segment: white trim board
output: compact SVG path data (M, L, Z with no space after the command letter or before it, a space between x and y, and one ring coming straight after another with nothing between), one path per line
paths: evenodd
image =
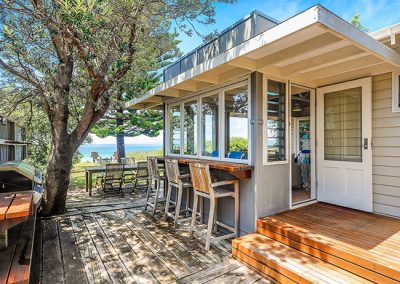
M382 60L383 63L389 64L395 68L400 67L400 55L394 51L370 36L356 28L320 5L317 5L287 20L227 51L163 83L148 92L140 98L134 99L127 103L127 107L132 107L136 105L139 107L146 107L147 105L151 107L157 106L157 102L151 103L147 101L152 97L158 95L175 97L190 91L186 90L182 83L194 80L198 77L200 82L203 76L213 80L207 80L213 85L238 76L247 72L256 71L261 68L255 60L255 59L278 51L286 46L291 46L317 36L324 32L330 33L341 39L338 43L351 45L351 44ZM268 73L276 73L278 76L280 70L272 67L268 70L264 70ZM236 67L244 64L246 68ZM227 69L226 73L217 73ZM288 45L281 45L284 41ZM212 70L214 74L207 74ZM197 86L190 89L195 90Z

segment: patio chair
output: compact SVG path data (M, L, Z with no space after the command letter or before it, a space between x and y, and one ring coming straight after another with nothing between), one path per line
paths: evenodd
M194 199L192 217L190 229L190 235L193 236L193 232L196 224L196 215L199 197L210 199L210 209L208 217L207 233L206 238L206 244L205 249L209 250L211 242L236 237L238 236L239 226L239 181L237 180L220 181L213 184L210 175L209 165L200 163L190 163L189 165L192 181L194 192ZM218 200L221 198L226 198L228 197L234 199L234 228L217 220L217 212ZM231 233L226 234L218 237L212 237L213 226L216 233L218 225ZM232 190L220 187L233 184L235 190Z
M149 178L148 162L146 161L141 161L137 162L137 167L134 173L133 187L134 189L145 188L147 189L149 186L149 182L150 176ZM142 182L144 181L146 182L145 185L141 186L140 183Z
M121 163L128 165L132 165L135 164L135 158L133 157L128 157L124 158L121 158Z
M165 167L166 173L168 180L168 188L166 201L165 208L164 219L168 216L172 217L174 220L174 228L176 228L180 213L181 204L183 191L185 188L186 192L186 199L185 210L183 210L187 215L189 212L189 205L190 189L193 185L187 180L190 178L190 174L181 174L179 168L178 160L174 159L165 159ZM175 214L169 212L171 201L171 197L172 187L175 187L176 189L175 209Z
M126 187L130 184L134 185L133 184L135 176L135 171L125 171L123 177L124 182L124 186ZM131 157L127 157L129 158L121 158L121 163L127 165L134 165L135 163L135 158ZM134 190L134 187L131 188Z
M123 197L122 186L123 182L124 164L120 164L114 163L112 164L106 164L106 171L104 176L101 182L101 187L103 192L103 196L107 193L120 193Z
M149 184L147 192L146 200L146 204L144 208L144 212L147 208L147 206L151 206L153 208L152 213L154 216L159 200L159 195L161 187L161 182L165 183L164 184L164 193L167 185L167 178L165 175L163 170L158 168L158 162L157 157L148 157L147 164L148 162L149 178ZM155 191L154 200L153 204L150 201L150 196L152 191ZM154 182L154 186L153 188L153 184Z

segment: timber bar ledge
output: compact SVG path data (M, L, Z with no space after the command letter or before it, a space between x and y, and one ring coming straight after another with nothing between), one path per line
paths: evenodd
M214 169L224 171L240 179L246 179L251 178L251 173L253 166L251 165L221 161L201 159L188 158L184 158L175 156L161 156L157 158L162 161L166 159L174 159L178 160L179 164L187 165L190 163L201 163L209 165L210 169Z

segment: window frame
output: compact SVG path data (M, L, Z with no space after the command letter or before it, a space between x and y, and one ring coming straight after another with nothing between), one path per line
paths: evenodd
M289 116L290 108L288 103L290 98L289 95L289 91L290 81L285 79L265 74L264 73L263 80L263 85L262 89L263 91L263 98L262 100L263 104L262 108L263 114L263 147L262 145L263 153L263 165L277 165L288 164L289 162L288 156L289 146L288 139L289 141ZM266 129L268 120L267 105L268 96L267 98L268 84L269 80L270 80L286 84L285 85L285 144L285 160L279 161L268 161L268 142L267 129Z
M180 102L176 102L169 105L167 105L167 118L166 137L167 145L166 149L169 156L181 156L183 152L183 148L182 145L183 141L182 120L182 110L183 106ZM179 106L180 112L180 152L179 154L171 152L171 144L172 142L170 138L171 124L171 118L170 113L171 109L176 106Z
M221 161L225 161L229 162L229 161L237 163L246 163L250 164L252 159L251 156L251 98L251 84L250 78L245 82L240 82L225 87L221 89L222 94L222 98L223 104L221 104L222 109L221 114L221 121L220 128L222 140L223 142L219 144L220 149L220 153ZM226 139L225 124L225 92L233 89L243 87L247 85L248 99L248 114L247 118L248 140L248 148L247 159L234 159L225 157L225 143Z
M400 81L400 71L395 71L397 72L392 72L392 112L397 113L395 112L400 112L400 85L399 87Z
M200 147L199 149L200 144L200 140L201 140L199 136L200 127L200 120L199 122L200 116L200 111L199 113L200 107L200 101L198 96L194 96L183 100L179 102L181 111L181 147L180 156L190 158L194 158L199 157L199 153ZM184 114L185 110L184 108L184 104L191 101L196 101L197 103L197 115L196 113L197 119L197 130L196 128L197 134L197 142L196 140L197 146L197 154L193 155L188 154L184 154Z
M215 87L205 91L193 93L190 97L179 100L174 100L173 102L166 104L166 132L165 136L166 148L166 153L168 156L179 157L195 158L207 160L213 160L236 163L247 164L251 164L252 159L251 150L252 139L251 134L251 78L248 74L247 76L235 79L235 80L227 84ZM247 125L248 129L248 152L247 159L237 159L225 158L225 119L224 115L225 109L225 92L232 89L243 86L247 86L248 96L248 121ZM214 157L204 156L201 154L202 148L202 135L201 131L202 127L201 113L202 107L202 98L218 94L219 100L219 117L218 121L219 127L218 135L219 143L218 147L219 153L219 157ZM198 135L197 142L198 148L197 155L184 155L184 133L183 129L184 125L184 102L197 100L198 108L197 117L198 115L197 131ZM180 154L172 153L170 148L171 144L170 137L171 124L170 109L178 105L180 106L180 124L181 128L180 139Z
M200 143L199 145L200 149L199 154L199 158L203 159L212 160L220 160L221 158L221 143L222 139L221 126L222 114L221 116L222 103L221 103L223 99L221 90L214 90L216 91L211 91L206 93L199 96L200 106L200 110L199 137ZM218 157L204 156L202 154L203 145L202 132L203 121L202 120L202 110L203 98L208 97L214 95L218 95L219 102L218 109L219 114L218 121L218 134L217 132L218 140L218 147L219 155Z

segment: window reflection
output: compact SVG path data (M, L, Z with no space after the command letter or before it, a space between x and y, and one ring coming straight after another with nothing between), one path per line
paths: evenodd
M219 143L218 139L219 127L218 120L219 122L219 98L218 93L214 95L202 98L202 111L201 115L202 123L201 135L202 139L202 150L201 155L211 157L219 157L219 153L218 149Z
M197 155L197 111L198 109L197 100L184 103L184 155Z
M248 159L248 91L247 86L243 86L225 92L225 157L235 159Z
M177 105L171 108L170 113L170 153L175 154L180 154L180 147L181 149L180 142L181 135L180 118L181 116L180 111L180 107L181 106Z

